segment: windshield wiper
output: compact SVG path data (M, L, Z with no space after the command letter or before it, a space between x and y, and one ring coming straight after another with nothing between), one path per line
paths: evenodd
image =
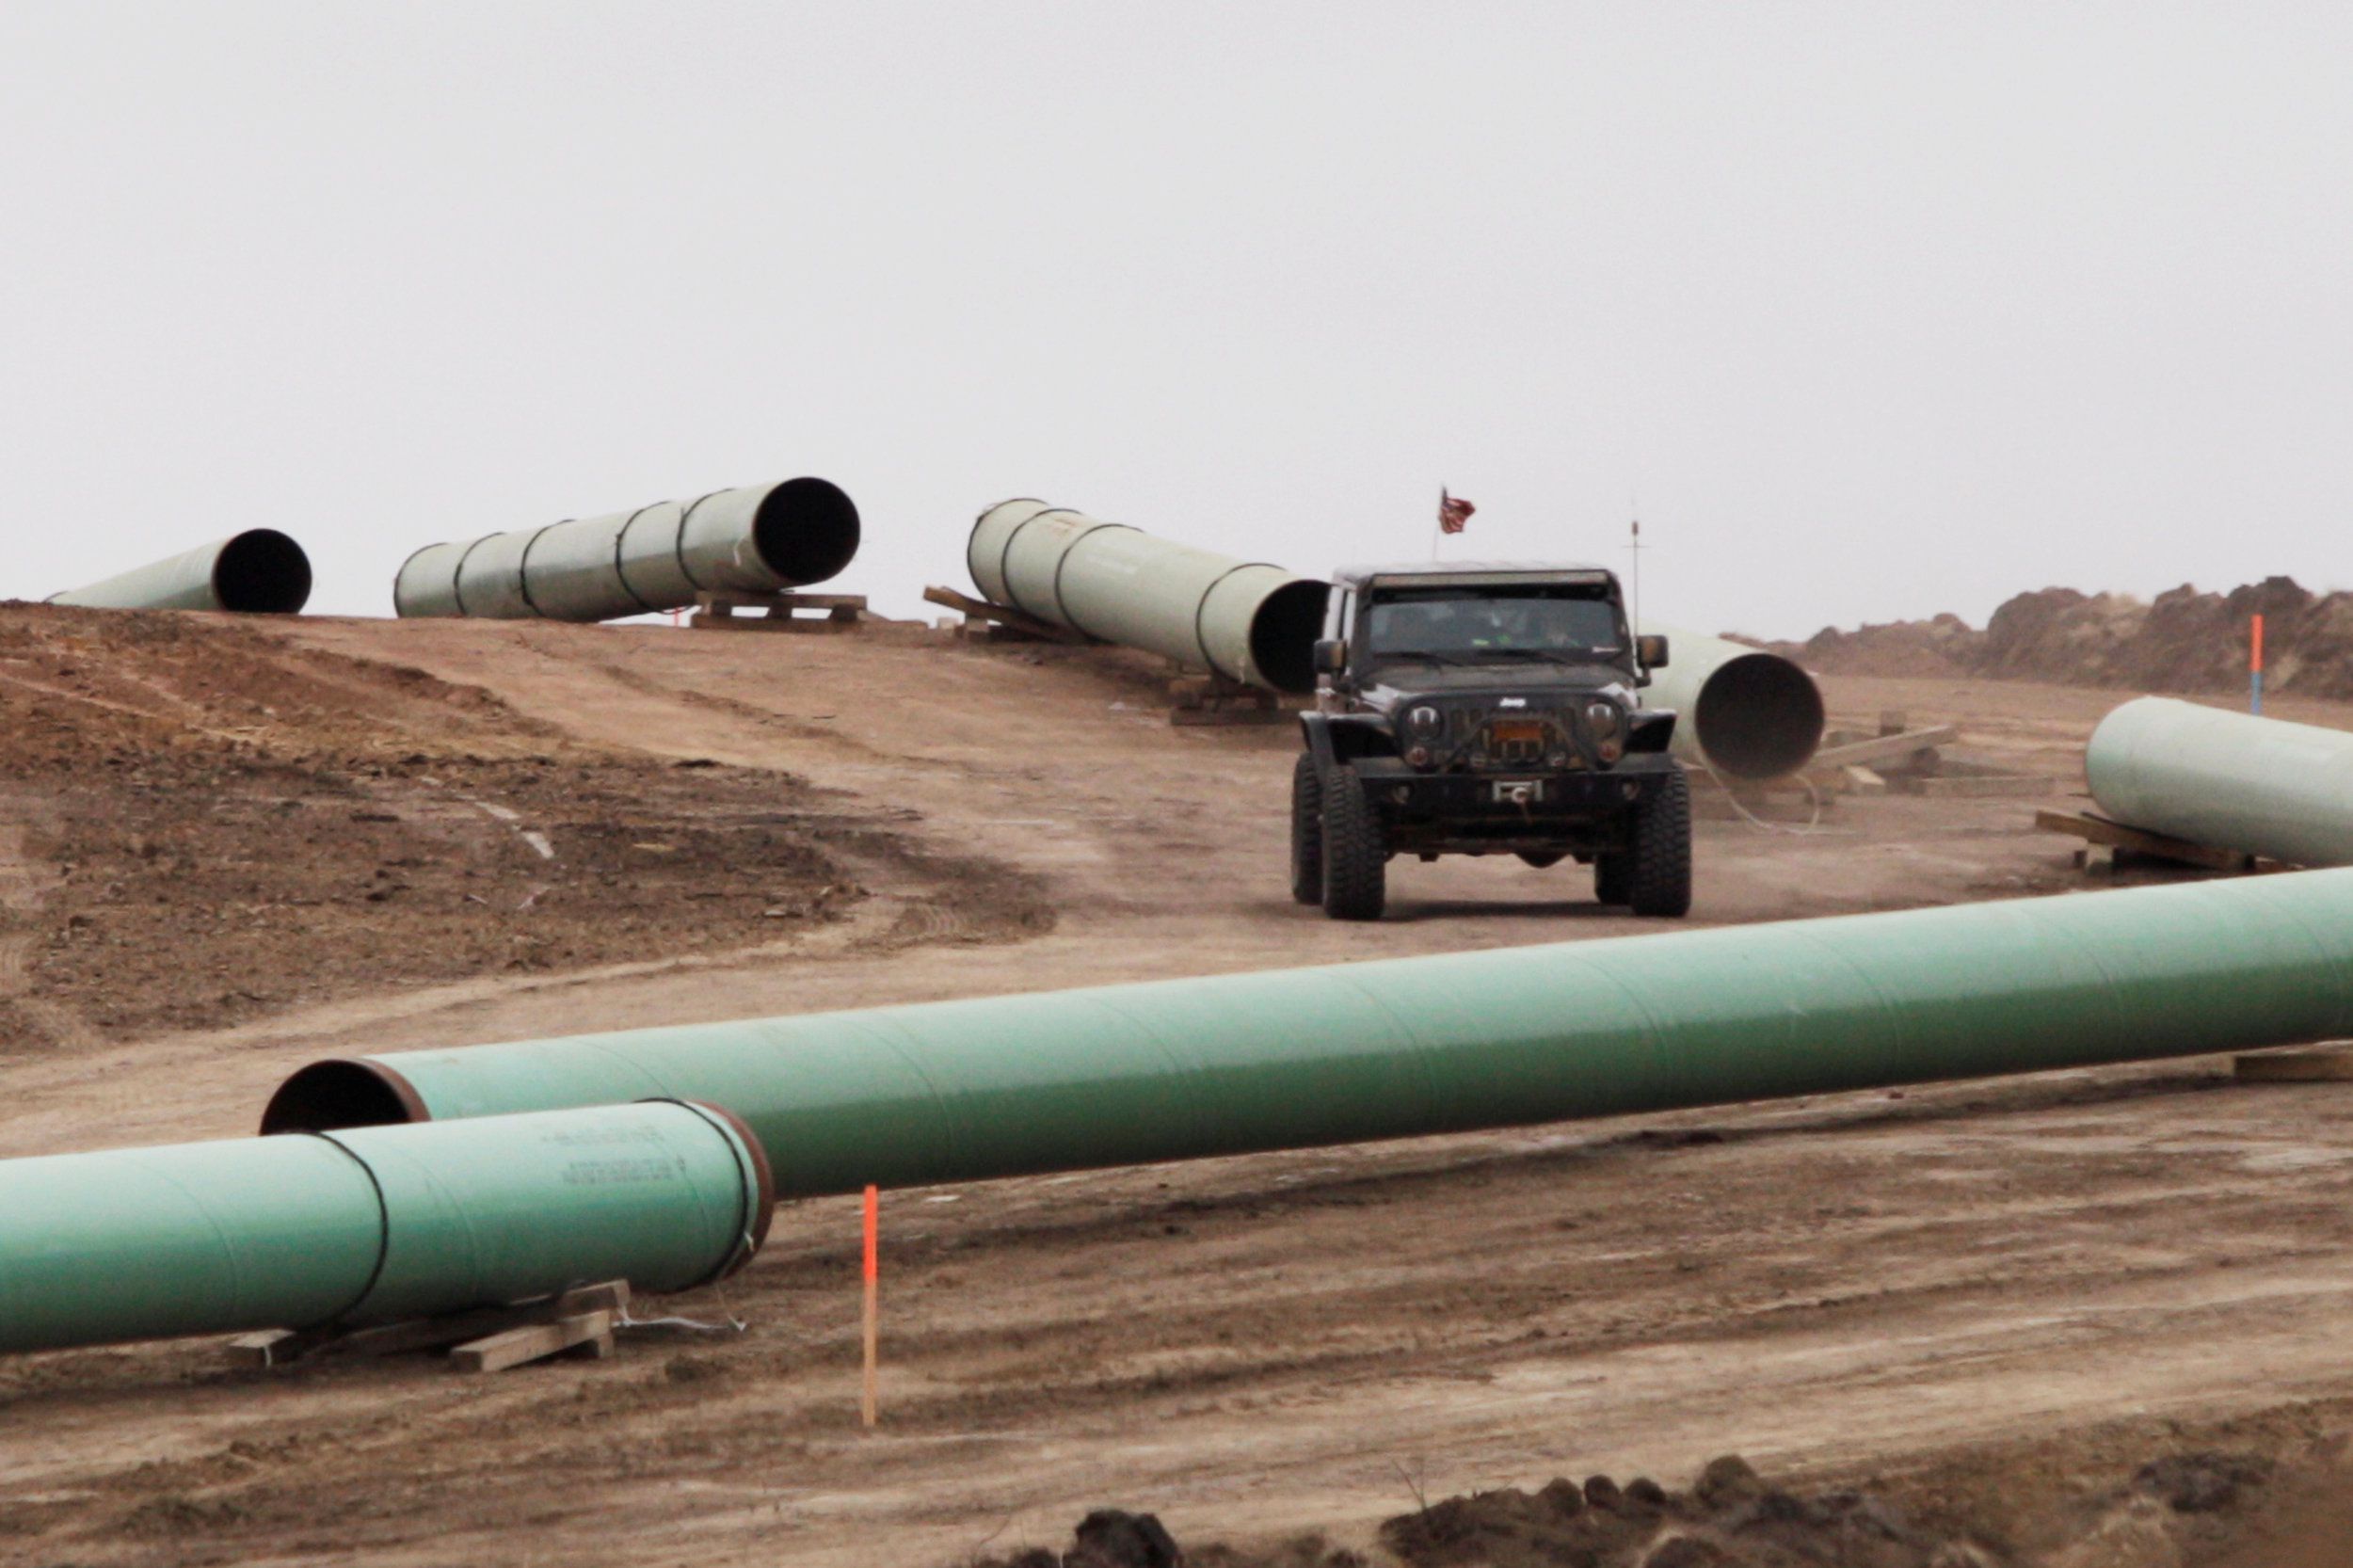
M1470 661L1456 656L1420 649L1382 649L1377 651L1376 658L1386 661L1415 661L1445 665L1465 665Z
M1513 647L1481 649L1481 655L1488 657L1518 657L1539 659L1557 664L1571 664L1587 661L1554 649Z

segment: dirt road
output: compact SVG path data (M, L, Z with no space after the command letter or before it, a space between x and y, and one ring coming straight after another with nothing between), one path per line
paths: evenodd
M1153 1508L1187 1540L1271 1538L1310 1522L1369 1545L1373 1522L1427 1495L1606 1469L1679 1477L1734 1448L1792 1475L1915 1474L1955 1455L2018 1455L2053 1486L2052 1434L2121 1426L2145 1448L2193 1424L2353 1396L2337 1347L2353 1324L2345 1088L2241 1088L2204 1063L889 1195L886 1204L885 1426L857 1431L854 1206L816 1202L781 1213L768 1253L736 1281L668 1309L749 1322L743 1336L648 1332L612 1363L462 1381L416 1360L260 1378L225 1372L205 1343L40 1356L0 1364L0 1557L32 1562L940 1563L1063 1533L1091 1504ZM328 985L293 976L189 1029L139 999L174 982L54 960L82 860L60 859L69 784L21 769L0 848L0 945L34 959L15 992L0 969L0 1155L245 1132L278 1078L317 1055L1589 936L1643 929L1594 908L1576 870L1457 860L1396 866L1391 920L1339 926L1289 901L1282 873L1288 733L1170 728L1147 665L1103 652L548 626L304 621L261 637L252 657L316 678L300 720L271 713L218 781L159 780L196 799L332 799L375 757L389 772L313 855L353 883ZM1811 832L1703 824L1696 920L1732 922L2047 892L2075 885L2062 842L2028 830L2032 801L1846 799ZM1831 680L1833 712L1960 724L1972 749L2065 777L2111 695L1987 682ZM558 953L520 968L467 944L465 894L520 893L536 878L568 889ZM350 961L378 860L411 856L400 966L373 984ZM220 894L184 876L122 871L88 895L95 928L137 895L191 922ZM707 918L695 908L760 817L787 855ZM290 744L277 730L312 736L303 777L256 783ZM68 1039L18 1020L27 998L87 1020ZM153 858L200 856L214 840L192 824ZM423 808L455 788L516 814ZM2297 704L2292 715L2353 725L2353 710Z

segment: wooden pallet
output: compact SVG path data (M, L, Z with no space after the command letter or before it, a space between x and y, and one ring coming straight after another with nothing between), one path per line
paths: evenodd
M632 1290L626 1281L608 1281L525 1303L357 1329L271 1330L230 1339L225 1351L231 1365L248 1369L273 1368L327 1360L363 1358L446 1347L452 1367L468 1373L495 1371L568 1352L601 1360L615 1353L614 1332L625 1316Z
M696 597L696 608L688 624L696 629L779 632L805 633L837 634L856 632L870 617L865 596L796 594L704 593ZM740 616L738 611L762 611L759 616ZM815 615L801 615L803 611L822 612Z
M2246 872L2257 869L2258 857L2248 852L2205 845L2134 828L2091 814L2043 809L2035 814L2036 828L2083 839L2090 849L2109 851L2108 860L2136 856L2220 872ZM2078 864L2088 869L2100 862L2101 857L2078 852Z

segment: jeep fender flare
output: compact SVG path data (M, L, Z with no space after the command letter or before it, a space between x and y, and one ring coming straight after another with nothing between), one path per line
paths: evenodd
M1677 713L1675 710L1649 710L1638 709L1630 715L1627 746L1629 753L1661 753L1669 749L1676 725Z
M1320 772L1325 772L1367 755L1394 755L1395 744L1379 720L1371 715L1337 715L1308 712L1301 715L1303 738Z

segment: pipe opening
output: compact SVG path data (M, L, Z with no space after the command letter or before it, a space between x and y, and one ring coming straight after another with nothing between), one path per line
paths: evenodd
M251 614L296 614L304 607L312 588L312 573L305 552L295 539L273 529L255 529L235 536L220 550L213 570L213 589L225 611Z
M1249 641L1252 662L1264 680L1276 690L1289 695L1314 691L1313 646L1321 634L1330 585L1320 581L1301 580L1283 584L1262 600L1252 620Z
M1723 773L1744 779L1766 779L1785 776L1804 765L1818 749L1827 719L1821 695L1812 678L1795 663L1777 655L1759 652L1734 658L1718 668L1704 684L1691 721L1695 740L1710 763Z
M262 1135L329 1131L351 1128L430 1121L430 1113L408 1080L392 1069L365 1060L327 1060L309 1064L294 1073L276 1092L265 1108L260 1129Z
M760 556L783 582L801 587L824 582L848 568L860 543L860 519L855 504L842 488L823 478L800 477L775 485L760 502L754 520L754 543Z

